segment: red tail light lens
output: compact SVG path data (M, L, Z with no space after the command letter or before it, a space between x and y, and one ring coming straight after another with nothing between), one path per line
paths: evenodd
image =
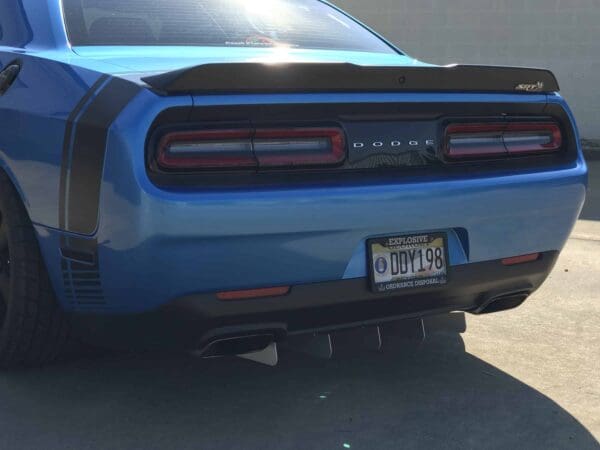
M540 122L513 123L486 123L454 124L447 127L445 139L445 154L449 159L462 160L529 154L535 154L559 151L562 147L562 135L560 127L556 123Z
M506 155L508 150L504 147L503 136L506 124L457 124L448 126L446 130L446 144L445 153L448 158L455 159L467 159Z
M338 128L294 128L290 129L228 130L208 130L193 132L179 132L169 133L160 140L156 159L160 167L164 169L214 169L265 168L338 165L345 160L346 152L344 133Z
M562 146L562 135L560 127L556 124L552 123L513 123L508 126L504 134L504 143L509 153L510 154L535 153L552 152L560 150Z
M157 161L160 167L167 169L215 169L233 167L256 167L256 162L252 150L252 130L204 130L191 132L176 132L165 135L159 143Z
M345 141L343 133L338 129L310 128L306 129L285 129L257 130L253 141L255 154L261 167L331 165L340 164L345 158Z

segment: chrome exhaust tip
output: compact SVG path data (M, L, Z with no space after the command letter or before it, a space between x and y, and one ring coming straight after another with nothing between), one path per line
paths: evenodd
M242 354L256 353L264 350L276 341L275 335L271 334L255 334L253 335L244 335L215 339L200 351L195 354L204 358L212 358L228 356L234 356Z
M531 294L529 291L522 291L520 292L510 293L492 297L483 302L473 313L478 315L494 313L514 309L522 305Z

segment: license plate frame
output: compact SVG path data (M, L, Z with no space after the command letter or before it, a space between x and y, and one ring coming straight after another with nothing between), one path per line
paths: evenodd
M370 276L370 286L372 291L378 293L386 293L411 289L420 289L435 286L442 286L448 283L450 270L447 232L433 232L431 233L416 233L392 235L367 240L368 265ZM415 262L420 269L424 266L421 259L425 250L425 261L427 261L427 248L432 248L434 261L434 266L422 272L415 272L414 268ZM443 261L443 270L436 267L438 254L435 249L440 248L440 243L442 247L441 254ZM410 267L406 274L401 273L400 265L404 259ZM416 250L413 259L409 262L410 250ZM420 250L419 261L414 260ZM392 253L397 253L396 258L392 257ZM401 257L400 253L405 253L405 258ZM392 267L396 260L396 268ZM397 276L392 273L398 271Z

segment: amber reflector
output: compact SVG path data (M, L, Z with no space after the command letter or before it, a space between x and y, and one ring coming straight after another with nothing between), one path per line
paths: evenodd
M257 289L234 291L229 291L217 293L216 295L219 300L234 300L253 299L258 298L280 296L288 294L290 291L290 286L283 286L281 287L263 288Z
M502 260L502 264L506 266L516 265L530 262L537 261L540 257L540 253L533 253L535 254L531 254L513 257L507 258Z

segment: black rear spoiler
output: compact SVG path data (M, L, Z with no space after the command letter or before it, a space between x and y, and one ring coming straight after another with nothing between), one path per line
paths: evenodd
M348 92L484 92L507 93L551 93L559 90L558 82L551 71L542 69L466 65L421 67L399 66L390 67L360 66L347 63L216 63L202 65L142 78L151 88L163 94L255 93Z

